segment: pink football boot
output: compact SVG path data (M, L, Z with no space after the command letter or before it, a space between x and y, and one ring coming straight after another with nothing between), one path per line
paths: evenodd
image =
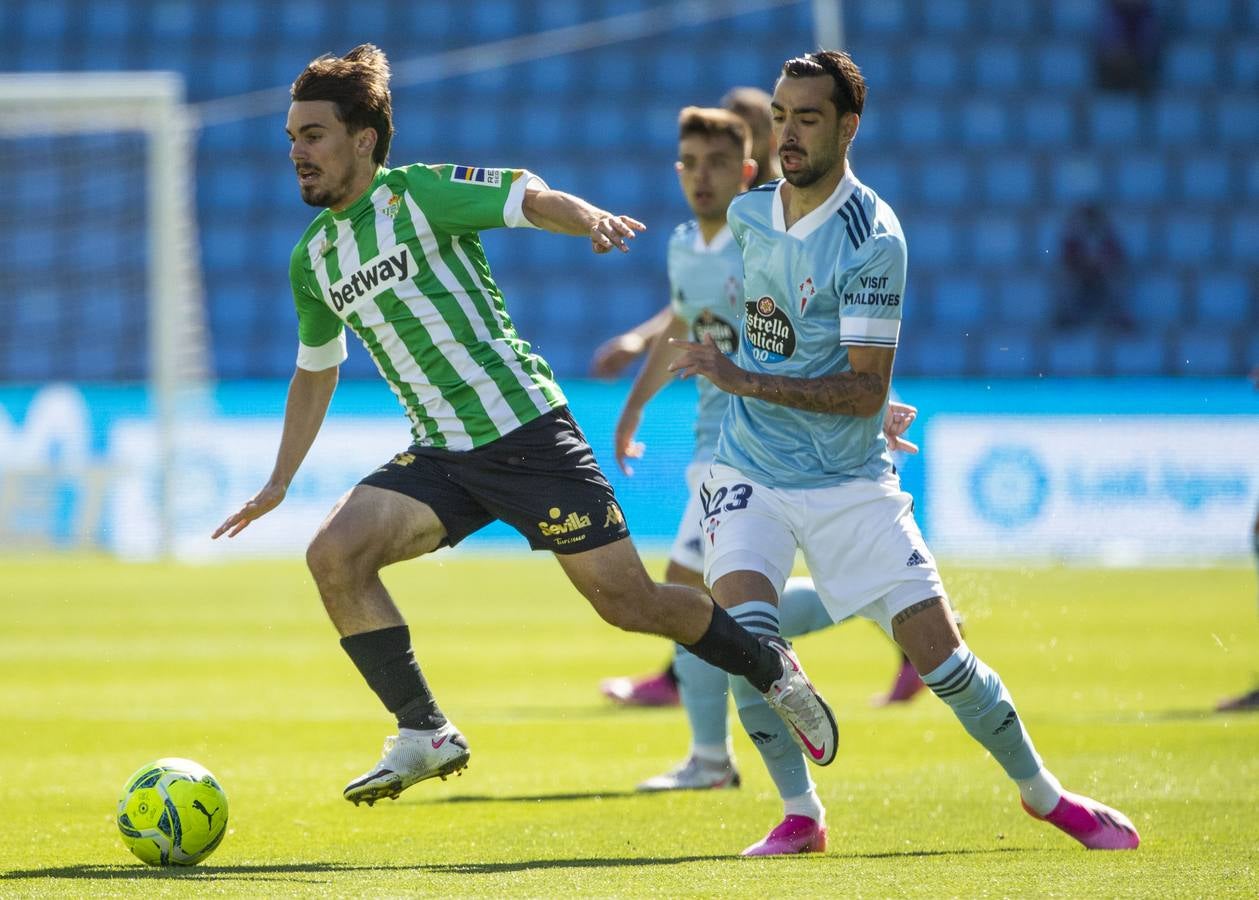
M658 707L678 706L680 699L677 683L666 671L655 675L638 678L620 677L605 679L601 684L601 692L607 697L617 703L629 706Z
M1132 823L1125 815L1090 798L1064 791L1062 797L1054 809L1045 816L1039 815L1024 803L1025 810L1035 818L1049 822L1090 849L1115 850L1130 850L1139 847L1140 837Z
M765 838L742 851L742 856L767 856L819 852L826 852L827 829L816 820L803 815L787 815L781 823L771 830Z

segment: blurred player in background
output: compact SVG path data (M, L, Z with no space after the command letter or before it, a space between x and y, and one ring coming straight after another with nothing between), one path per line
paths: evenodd
M621 628L668 636L727 671L752 679L798 731L829 745L836 740L833 714L811 687L785 640L754 637L697 589L651 582L631 542L618 504L546 363L515 332L486 260L478 232L492 227L532 227L588 237L596 254L627 247L642 224L548 187L529 171L443 165L384 168L393 131L386 55L372 45L360 45L344 57L324 56L312 61L293 83L286 130L301 197L321 210L293 250L290 273L298 315L299 348L275 468L266 485L213 533L232 537L279 504L322 424L344 359L346 325L359 336L410 418L415 443L349 490L325 520L307 550L307 563L346 653L399 725L378 763L344 789L346 800L372 803L422 780L460 771L470 758L467 742L442 713L418 667L405 621L378 575L385 566L452 545L498 518L508 522L535 548L552 551L570 580L606 621Z
M720 105L740 118L750 133L750 157L755 167L749 187L757 187L781 176L771 118L770 95L755 86L737 86L724 95ZM626 332L608 339L595 350L590 371L597 377L615 377L638 358L649 351L671 326L676 327L674 306L672 301L652 317ZM600 687L604 695L618 703L635 706L671 706L680 703L679 674L673 659L664 669L651 675L636 677L620 676L604 680ZM698 526L686 528L686 517L672 550L666 581L702 586L700 545L687 550L687 541L700 541ZM701 399L692 469L709 460L725 397L719 400ZM876 699L877 706L909 701L924 687L908 658L903 653L890 690ZM897 403L890 404L884 427L892 450L916 454L917 447L901 437L913 422L914 408ZM728 257L738 261L733 275L742 281L742 261L736 246L725 245L716 252L706 252L690 270L707 265L708 259L717 274L731 275L730 266L721 262ZM715 417L711 432L702 420L706 410ZM692 489L692 505L686 508L687 518L697 509L697 496ZM724 206L720 218L719 230L725 227ZM694 484L688 468L687 484ZM700 215L687 194L693 212Z
M706 537L705 578L714 598L751 631L779 635L779 599L799 548L833 622L858 614L878 622L909 656L927 684L1016 783L1025 809L1094 849L1132 849L1140 839L1126 816L1089 798L1067 792L1042 763L1000 677L973 654L958 633L937 568L914 520L912 498L900 489L881 429L899 333L906 272L906 244L892 209L853 176L845 160L864 109L866 89L861 73L846 53L824 50L785 62L773 94L774 127L785 180L750 191L733 202L727 220L743 254L747 305L734 361L713 342L673 342L685 351L669 366L683 377L702 376L733 395L720 431L714 464L703 486ZM779 784L782 794L794 798L783 821L744 853L758 855L825 850L824 811L800 764L796 786ZM772 713L736 682L730 685L744 726L766 759L797 753ZM790 735L807 756L822 759L831 751Z
M1217 710L1223 712L1259 710L1259 686L1243 694L1222 701L1217 705ZM1259 566L1259 510L1257 510L1251 533L1252 546L1256 565ZM1259 391L1259 365L1256 365L1249 376L1254 387Z
M688 107L680 111L677 171L681 187L695 218L674 230L668 246L671 315L662 338L711 337L726 355L734 352L743 313L742 259L725 219L730 202L749 185L756 168L747 126L738 116L726 110ZM728 735L728 676L677 645L670 671L686 710L693 742L684 764L639 785L640 790L654 791L732 787L739 783ZM664 580L704 590L702 510L699 486L710 466L729 395L706 381L699 381L695 425L695 445L685 476L689 497L670 555ZM665 340L654 341L623 408L615 431L614 448L619 467L632 475L628 460L640 457L645 448L634 440L647 402L672 378L667 365L678 352ZM792 637L832 624L808 579L796 579L782 597L783 634ZM889 404L885 429L899 435L914 421L914 408Z

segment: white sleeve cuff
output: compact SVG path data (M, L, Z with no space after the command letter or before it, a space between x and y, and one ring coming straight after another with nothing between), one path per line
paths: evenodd
M901 321L898 319L858 317L854 316L840 316L840 345L852 345L896 347L898 340Z
M309 371L321 371L338 366L348 357L344 329L337 336L319 347L312 347L299 342L299 348L297 356L297 367Z
M549 187L540 177L524 169L521 176L514 181L510 189L504 211L504 222L507 227L516 228L524 227L529 228L539 228L524 215L523 204L526 190L535 183L539 190L545 190Z

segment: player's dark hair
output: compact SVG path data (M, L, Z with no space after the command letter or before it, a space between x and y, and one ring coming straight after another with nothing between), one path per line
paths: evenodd
M698 134L711 137L720 136L728 137L740 150L742 160L750 157L752 144L751 133L745 121L733 112L723 109L688 106L681 111L678 119L679 139Z
M384 52L371 43L358 45L342 57L326 54L311 61L293 83L290 92L292 101L330 101L335 105L337 119L344 123L351 134L366 128L375 129L377 139L373 152L373 161L380 166L386 163L393 133L388 61Z
M841 117L849 111L860 116L863 112L867 88L860 69L846 52L834 50L821 50L787 60L783 65L781 73L783 77L800 78L830 76L834 83L831 99Z

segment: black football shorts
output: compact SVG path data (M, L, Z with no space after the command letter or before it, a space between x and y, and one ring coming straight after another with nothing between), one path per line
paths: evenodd
M549 550L560 555L591 550L628 536L629 531L611 486L599 468L592 450L566 406L545 414L482 447L462 452L414 445L366 477L359 483L404 494L430 506L448 532L444 544L452 546L498 518L522 533L534 550Z

